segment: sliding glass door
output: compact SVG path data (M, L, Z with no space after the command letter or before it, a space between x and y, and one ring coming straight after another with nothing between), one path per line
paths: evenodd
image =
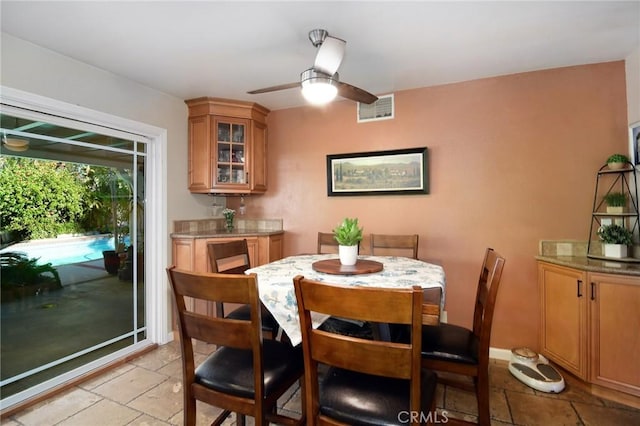
M0 258L1 300L0 393L3 399L32 394L60 383L79 372L82 366L96 365L147 340L145 289L145 171L147 164L148 140L144 137L80 122L11 111L0 114L2 142L0 148Z

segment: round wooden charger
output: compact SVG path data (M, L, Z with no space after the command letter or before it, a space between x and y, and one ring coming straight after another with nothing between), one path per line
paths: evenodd
M313 270L320 272L337 275L353 275L375 273L383 270L383 264L377 261L365 260L357 260L356 264L349 266L341 264L339 259L328 259L314 262L312 265Z

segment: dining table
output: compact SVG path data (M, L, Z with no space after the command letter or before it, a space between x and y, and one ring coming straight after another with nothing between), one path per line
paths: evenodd
M337 254L305 254L291 256L246 270L246 274L256 273L261 302L272 315L293 346L298 345L302 340L297 304L293 282L293 278L299 275L312 280L341 285L371 287L405 288L417 285L425 289L435 288L440 290L440 304L423 304L423 323L438 322L439 312L444 308L445 283L445 273L441 265L406 257L359 255L357 265L362 266L358 268L340 267ZM313 312L312 319L314 328L319 326L330 316Z

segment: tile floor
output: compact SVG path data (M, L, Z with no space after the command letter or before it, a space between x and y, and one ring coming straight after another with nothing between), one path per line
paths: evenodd
M120 425L182 425L182 393L180 351L177 342L172 342L127 363L101 376L81 384L64 393L2 420L1 426L28 425L40 426L53 425L67 426ZM490 366L492 425L640 425L640 410L596 397L570 385L559 395L537 392L515 380L508 371L505 362L497 361ZM446 411L448 416L474 421L477 411L473 394L452 388L439 385L436 404L441 412ZM294 413L300 413L299 389L293 389L279 404L282 410ZM209 425L219 410L198 402L198 425ZM213 349L210 345L196 345L197 356L201 360ZM235 422L232 415L224 424L233 426ZM253 424L252 419L248 418L247 424Z

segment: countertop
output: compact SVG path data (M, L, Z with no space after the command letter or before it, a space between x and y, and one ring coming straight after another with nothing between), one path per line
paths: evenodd
M540 261L581 270L592 272L638 276L640 279L640 263L633 263L609 261L589 258L585 256L547 256L539 255L535 258Z
M282 219L249 218L245 217L236 217L234 223L235 227L231 232L227 231L225 227L225 221L223 218L207 219L183 220L174 222L174 229L170 236L172 238L190 238L194 239L209 238L261 237L281 234L284 232Z
M235 229L230 232L223 230L190 231L188 232L175 232L170 234L171 238L192 238L196 239L205 238L253 237L267 236L283 234L284 230L263 230L241 229Z

